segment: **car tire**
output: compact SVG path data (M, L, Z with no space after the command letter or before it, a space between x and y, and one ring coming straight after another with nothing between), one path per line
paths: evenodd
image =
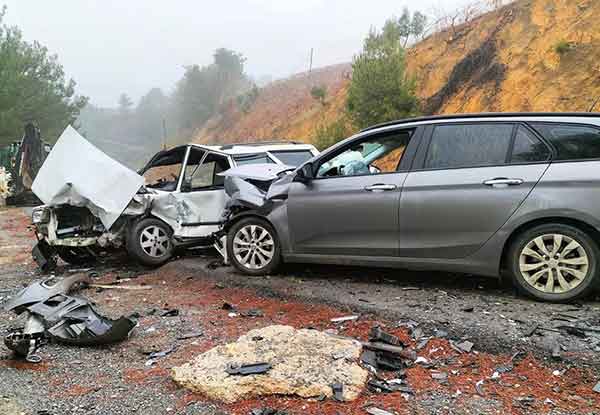
M507 260L513 280L517 288L521 293L538 300L558 303L574 301L591 293L595 288L598 272L599 248L592 238L587 233L573 226L562 224L544 224L527 230L518 236L509 248Z
M173 245L171 239L172 235L172 231L170 227L160 220L155 218L145 218L134 223L130 230L127 240L127 249L129 253L135 260L144 265L152 267L157 267L162 265L169 261L173 254Z
M91 264L95 262L97 258L90 252L86 248L80 247L56 246L56 252L60 258L65 262L71 265L81 266Z
M227 252L229 261L236 269L245 274L255 276L266 275L275 271L281 262L281 248L279 239L272 225L265 220L257 217L248 217L237 222L229 229L227 237Z

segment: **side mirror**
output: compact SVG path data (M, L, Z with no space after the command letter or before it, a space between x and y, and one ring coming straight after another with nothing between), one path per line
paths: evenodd
M187 180L184 179L181 186L181 192L191 192L192 190L192 184L191 179Z
M305 163L301 168L296 171L296 175L294 179L294 181L298 182L305 183L305 184L309 182L314 178L313 169L313 164L311 163Z

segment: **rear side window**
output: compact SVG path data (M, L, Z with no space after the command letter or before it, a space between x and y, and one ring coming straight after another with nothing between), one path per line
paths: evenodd
M511 158L511 163L517 163L540 162L548 160L550 156L550 151L547 146L543 143L531 132L525 126L519 126L515 138L515 140Z
M432 136L425 163L425 168L430 169L453 168L459 168L505 164L511 142L514 126L513 124L505 124L482 123L478 124L461 124L436 126Z
M588 126L552 123L532 123L532 126L546 139L555 147L557 154L556 160L573 160L596 159L600 158L600 129Z
M299 166L313 157L313 155L310 151L306 150L302 150L300 151L272 151L271 153L280 160L283 164L295 167Z

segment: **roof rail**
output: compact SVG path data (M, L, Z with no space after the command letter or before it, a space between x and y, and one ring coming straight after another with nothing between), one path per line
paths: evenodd
M440 120L451 119L459 119L497 117L518 117L541 116L550 116L554 117L558 116L583 117L600 117L600 113L580 112L563 113L553 112L532 112L528 113L524 112L508 112L506 113L471 113L459 114L437 115L407 118L378 124L362 130L360 132L365 132L384 127L409 123Z

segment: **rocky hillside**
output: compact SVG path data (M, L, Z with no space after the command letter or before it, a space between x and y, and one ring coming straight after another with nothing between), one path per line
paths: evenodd
M600 109L600 65L600 26L596 18L600 15L600 0L520 0L499 10L483 15L468 23L435 34L414 46L408 53L409 72L418 79L418 94L422 100L425 114L492 111L589 111L596 102L595 111ZM350 72L350 65L337 65L274 83L262 89L257 99L247 112L240 111L233 103L222 116L212 120L199 134L195 140L203 142L226 142L278 138L284 138L310 141L316 126L334 120L343 109ZM326 85L328 93L325 106L311 97L310 90L315 85Z
M261 89L256 100L246 113L233 103L219 116L209 121L197 137L196 141L206 143L223 143L256 141L263 139L291 139L299 141L309 141L316 124L324 120L335 119L344 104L351 71L351 64L342 64L314 70L310 73L302 73L285 80L276 81ZM325 86L327 90L325 105L319 102L311 96L311 88Z

